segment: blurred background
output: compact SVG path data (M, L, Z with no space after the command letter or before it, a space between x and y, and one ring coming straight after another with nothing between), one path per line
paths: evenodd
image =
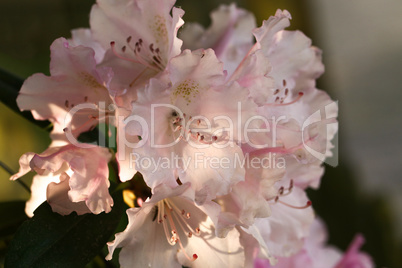
M290 0L186 1L182 0L177 2L186 12L183 20L200 22L205 26L209 25L209 12L220 4L235 2L240 6L253 12L256 16L258 26L265 19L274 14L276 9L287 9L293 16L291 29L299 29L312 39L314 44L322 49L326 72L318 81L318 87L327 91L335 100L339 100L340 111L339 154L339 167L328 167L319 191L310 190L309 195L317 212L325 221L329 228L330 242L344 251L356 232L362 232L367 239L363 249L372 255L378 267L402 267L400 253L402 249L402 141L402 119L402 0ZM0 0L0 67L24 78L36 72L48 73L49 47L53 40L59 37L69 37L71 28L88 27L89 12L94 0ZM16 172L19 158L26 151L42 152L49 142L46 132L30 123L0 103L0 160ZM8 181L9 174L0 168L0 202L15 200L26 200L30 195L17 183ZM5 251L6 242L0 237L0 253ZM23 179L29 183L29 176Z

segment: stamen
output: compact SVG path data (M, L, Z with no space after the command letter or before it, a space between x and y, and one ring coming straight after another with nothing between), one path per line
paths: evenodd
M283 103L283 98L281 98L281 102L279 104L277 103L270 103L264 105L268 106L280 106L289 105L295 103L299 100L301 99L301 98L304 94L303 92L299 92L298 95L298 97L292 101L287 103ZM278 97L276 97L275 102L277 102L280 98ZM285 94L286 96L286 93Z
M149 67L145 67L143 71L140 71L142 72L138 74L135 78L129 85L129 87L132 87L137 80L143 75L148 68Z
M150 65L146 62L140 57L137 57L137 60L136 60L129 58L123 56L118 53L117 52L115 46L116 45L114 41L113 41L110 43L113 54L117 57L123 60L130 61L128 62L138 63L143 65L149 68L154 69L158 71L160 70ZM136 50L134 50L135 55L136 54ZM139 51L139 46L138 48L138 53ZM125 48L124 51L122 52L125 52ZM137 42L136 45L138 44Z
M291 191L293 189L294 183L293 179L291 179L290 182L289 187L289 191Z
M200 229L196 227L195 232L184 218L180 216L180 214L190 217L190 214L185 212L185 210L180 210L174 203L169 201L167 198L157 203L157 207L158 215L157 214L158 223L162 223L167 241L171 245L178 244L185 257L190 261L194 261L198 258L198 254L194 254L190 257L185 250L180 238L178 231L173 220L173 216L176 222L178 223L181 229L188 238L191 238L195 234L200 235ZM163 220L161 215L168 220L167 222ZM168 224L171 231L169 232L168 228ZM166 213L168 214L164 214L166 205Z
M278 191L279 195L282 195L284 192L284 188L282 185Z
M137 204L140 206L138 207L142 207L143 203L143 199L140 197L137 198Z
M312 202L311 201L307 201L306 204L307 205L301 206L297 206L291 205L280 200L279 201L279 197L277 201L278 202L291 208L298 209L305 209L311 206L312 204Z
M177 243L179 244L180 248L185 256L189 261L193 261L197 259L199 257L195 254L193 254L192 258L189 257L186 252L181 242L181 240L177 232L177 230L172 218L171 211L169 210L167 210L168 218L170 226L172 230L171 233L172 233L172 237L170 239L170 244L174 244L173 245ZM171 210L171 207L168 200L163 200L166 202L164 202ZM176 217L178 216L174 214Z
M70 131L73 133L73 134L85 127L94 122L94 120L99 121L99 118L92 115L88 115L89 119L83 124L79 126L73 130ZM63 129L63 132L65 132L69 130L69 128L67 127Z

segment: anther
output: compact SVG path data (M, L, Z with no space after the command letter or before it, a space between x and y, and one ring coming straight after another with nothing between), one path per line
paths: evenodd
M284 187L282 186L281 186L278 191L279 195L283 195L284 191Z
M264 105L268 106L278 106L289 105L295 103L299 100L301 99L301 98L304 94L303 92L299 92L298 95L298 97L292 101L287 103L283 103L283 99L282 97L280 103L268 103ZM276 97L275 102L277 102L280 98L278 97Z
M161 64L160 60L155 56L153 56L153 60L159 64Z
M130 43L130 42L132 38L132 36L128 36L130 37L127 37L126 41L128 42L126 43Z

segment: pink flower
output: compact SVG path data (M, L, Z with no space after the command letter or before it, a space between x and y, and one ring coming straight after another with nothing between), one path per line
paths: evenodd
M74 138L78 137L81 132L82 133L92 128L106 118L99 118L100 109L98 104L103 103L106 108L112 103L107 88L111 78L111 72L110 68L105 68L97 67L94 57L94 51L89 48L81 46L71 46L65 38L59 38L52 43L51 50L50 77L40 74L35 74L27 79L24 83L20 91L17 101L18 105L21 110L30 110L36 120L50 120L53 124L52 139L66 141L64 131L69 130ZM84 107L75 113L69 111L80 104Z
M361 246L364 244L364 238L361 234L357 234L354 239L352 243L351 243L341 259L336 265L334 268L370 268L374 267L373 261L372 261L371 257L367 254L359 251Z
M151 199L143 203L141 208L132 208L126 211L130 222L125 231L117 234L114 241L108 244L109 248L109 254L105 259L111 260L115 248L122 247L119 257L121 267L151 267L163 265L167 267L180 267L184 266L199 267L223 267L227 266L234 267L242 267L244 263L244 254L239 242L239 233L233 229L224 239L216 236L213 222L219 210L219 206L213 202L206 202L202 207L197 207L193 201L193 195L188 183L172 189L165 185L161 184L154 189L154 194Z
M208 29L204 29L199 23L186 23L180 33L180 37L183 41L184 48L194 50L202 48L212 48L215 52L216 56L223 62L225 70L231 75L246 55L253 45L253 41L252 31L256 26L255 18L253 14L243 9L237 8L235 4L231 4L230 6L222 5L217 9L211 13L211 25Z
M97 214L104 212L110 212L113 205L113 200L109 194L108 190L110 183L108 179L109 172L107 164L111 157L110 153L107 149L98 147L87 149L82 149L69 144L61 147L51 147L41 154L28 153L22 156L20 160L20 171L15 175L10 178L13 180L17 179L31 170L35 170L39 175L48 177L48 181L45 183L45 177L36 177L35 182L32 187L33 192L31 202L41 205L37 200L43 200L43 193L47 191L47 199L54 211L64 215L70 214L73 210L80 214L91 212ZM79 202L84 202L84 206ZM34 211L31 207L29 210Z
M129 110L131 109L131 101L135 101L137 90L145 86L150 78L154 77L163 72L170 59L180 53L182 42L176 36L178 30L183 24L182 18L184 11L178 8L173 7L175 1L157 0L152 1L142 0L125 0L121 1L99 0L91 9L90 21L93 38L98 41L107 52L101 65L114 68L114 76L109 89L117 104Z
M187 49L180 55L172 59L167 68L168 72L166 76L159 80L151 79L149 86L143 91L138 91L138 100L133 102L132 115L142 117L147 124L143 126L134 123L127 131L142 137L141 145L132 151L138 155L137 162L137 170L142 173L147 184L152 188L162 183L175 187L178 176L183 183L191 181L191 186L196 192L196 200L198 204L229 192L231 186L244 179L244 168L235 165L235 157L243 158L242 150L237 144L242 138L242 131L245 120L253 115L256 106L248 96L248 91L240 86L235 82L229 85L225 84L225 74L220 63L211 49L191 52ZM178 159L177 163L172 161L168 166L162 169L153 164L148 165L150 157L158 161L165 158L174 158ZM215 168L209 163L201 162L214 157L218 159L226 158L229 162L226 169L219 166ZM240 105L242 110L237 110Z
M109 212L114 202L109 194L108 163L112 157L108 149L95 146L76 147L70 141L104 121L117 128L117 159L120 181L129 181L138 170L153 193L140 207L127 209L129 221L126 230L116 235L115 240L109 244L108 261L116 248L122 248L119 259L122 266L215 267L235 267L270 266L278 262L278 267L291 267L297 263L312 267L322 267L323 263L344 267L363 262L364 258L358 251L361 242L358 238L342 259L337 252L324 246L326 232L321 225L314 223L314 212L304 190L308 187L318 187L323 171L322 162L331 155L332 140L337 130L336 119L338 107L325 92L316 89L315 80L324 72L320 50L312 46L310 40L299 31L286 31L291 19L289 12L279 10L260 27L255 29L255 20L252 14L233 5L222 6L211 14L212 24L207 30L195 24L183 29L182 35L185 50L181 51L182 41L176 37L184 12L174 7L174 0L98 0L91 10L91 28L74 30L70 40L59 38L51 46L51 77L36 73L24 83L17 101L21 109L30 109L37 120L51 120L54 126L51 146L42 154L27 153L20 158L20 171L11 178L16 179L33 169L38 173L32 186L33 194L27 208L30 214L37 205L46 199L55 211L65 215L75 210L78 214ZM320 110L325 110L326 118L322 118ZM273 161L269 167L264 161Z
M310 227L310 235L305 239L303 247L298 253L286 258L278 258L277 265L271 265L268 260L257 258L254 262L254 268L266 268L270 267L287 268L307 267L316 268L328 267L339 268L350 268L355 267L368 268L375 267L370 257L366 254L358 251L364 242L362 235L357 235L347 250L343 255L339 250L331 246L325 245L327 238L327 233L324 225L320 220L316 219Z

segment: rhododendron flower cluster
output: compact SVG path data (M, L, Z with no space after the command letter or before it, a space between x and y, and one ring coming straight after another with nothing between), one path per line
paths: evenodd
M279 10L258 28L251 13L234 5L220 7L211 14L212 23L206 30L198 24L183 24L184 11L174 6L175 0L97 0L90 13L90 29L73 30L71 39L59 38L51 45L50 76L36 74L28 78L22 86L17 102L21 110L30 110L36 120L49 120L53 125L51 146L41 154L27 153L20 158L20 171L11 178L15 180L32 170L36 172L32 186L32 198L27 202L26 213L31 216L38 205L47 200L55 212L66 215L74 211L79 214L110 212L114 203L109 191L109 161L118 163L119 182L129 181L140 174L152 194L148 196L126 195L140 185L131 184L125 191L126 202L132 206L127 211L128 227L108 243L109 253L106 259L118 258L122 267L272 267L296 267L300 261L311 267L351 267L353 263L372 268L370 258L357 252L362 238L358 238L343 258L339 252L325 247L325 229L316 219L312 205L305 192L307 187L319 188L325 159L331 156L332 140L337 131L337 104L323 91L316 88L316 80L324 71L320 52L302 32L285 30L290 25L291 15L287 10ZM80 135L105 123L117 131L114 136L106 130L106 138L117 143L114 149L97 144L78 142ZM113 254L116 248L122 248L119 256Z

